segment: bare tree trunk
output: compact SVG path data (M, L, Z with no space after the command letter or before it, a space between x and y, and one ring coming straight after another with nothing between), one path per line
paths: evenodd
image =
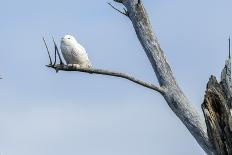
M208 138L205 123L203 116L197 112L197 111L189 101L177 83L175 78L163 52L156 37L154 32L153 32L151 24L149 18L145 9L141 1L135 0L115 0L118 2L123 4L127 9L127 12L131 21L133 25L138 38L155 72L159 82L160 86L166 90L166 93L163 95L168 104L173 111L179 118L188 129L195 138L202 148L209 154L211 154L212 150L211 144Z

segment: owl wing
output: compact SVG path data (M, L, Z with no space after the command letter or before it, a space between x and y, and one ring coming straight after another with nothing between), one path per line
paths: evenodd
M91 66L90 59L89 61L88 55L84 47L79 44L77 44L72 50L72 54L78 62L78 64L86 66Z

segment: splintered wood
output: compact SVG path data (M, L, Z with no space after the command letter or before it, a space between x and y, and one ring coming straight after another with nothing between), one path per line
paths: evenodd
M226 61L226 64L222 72L221 80L220 84L216 79L216 77L212 76L211 77L207 85L207 88L203 104L202 105L202 109L204 114L207 127L208 135L211 142L215 151L216 155L232 155L232 126L231 105L231 77L230 70L231 66L230 63L230 59Z

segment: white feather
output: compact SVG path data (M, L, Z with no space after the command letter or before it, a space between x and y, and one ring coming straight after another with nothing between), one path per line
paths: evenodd
M79 65L81 67L87 68L91 67L91 63L88 57L88 55L84 47L78 43L74 37L70 35L65 35L61 40L61 46L60 44L61 51L65 60L68 65Z

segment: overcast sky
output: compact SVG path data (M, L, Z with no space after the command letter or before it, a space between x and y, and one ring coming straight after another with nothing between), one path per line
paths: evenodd
M49 63L42 39L42 35L49 41L50 48L52 48L51 36L53 35L58 42L64 34L73 34L86 49L94 67L124 72L128 73L146 81L157 83L156 78L147 58L137 39L130 21L110 8L105 0L97 1L65 0L41 0L37 1L25 0L8 0L1 2L0 11L1 22L0 31L0 74L4 79L0 81L0 155L7 155L131 155L203 155L204 153L184 126L171 111L162 97L155 92L121 79L96 75L89 75L82 73L61 72L57 74L52 70L44 66ZM144 4L150 16L156 34L180 85L192 102L199 109L202 102L206 84L211 74L217 75L218 79L228 53L227 40L232 31L232 0L158 0L152 1L144 0ZM114 4L121 9L122 5Z

